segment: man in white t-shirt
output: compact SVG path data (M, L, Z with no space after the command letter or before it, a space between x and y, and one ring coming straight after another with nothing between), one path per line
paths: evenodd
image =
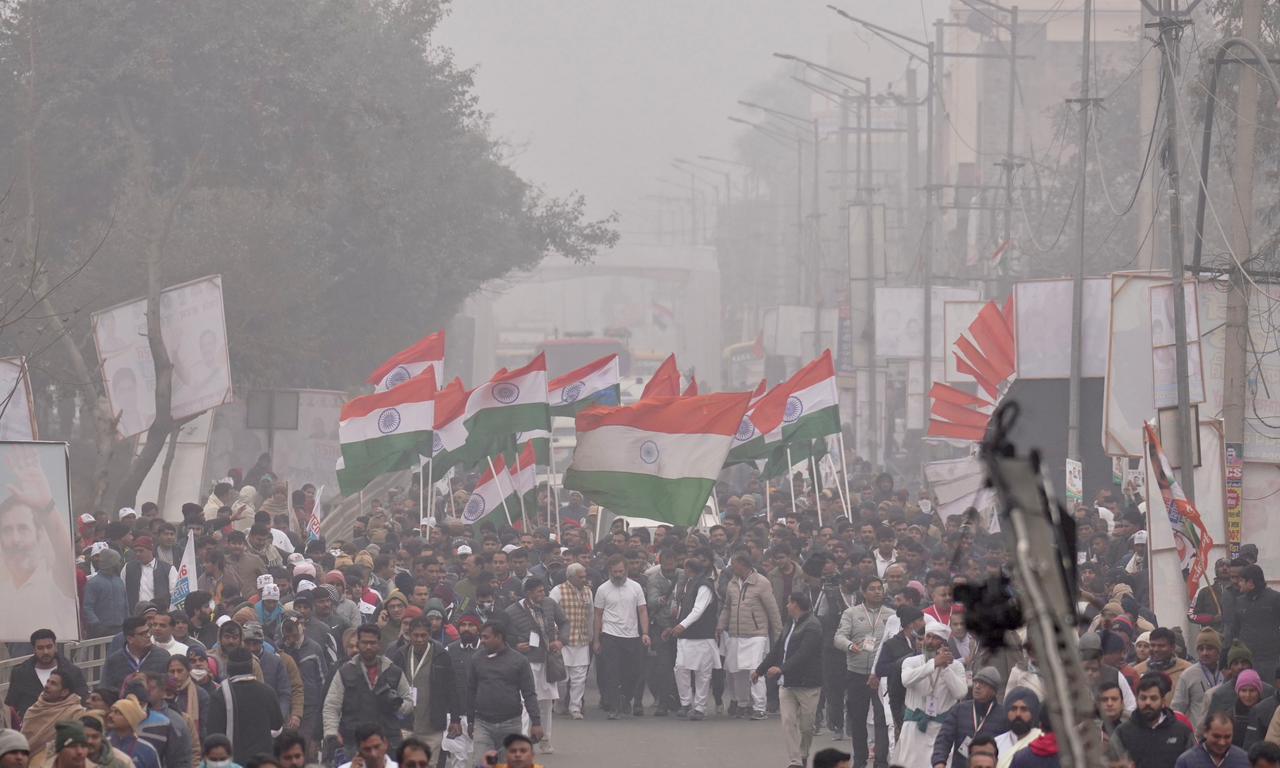
M643 588L635 581L628 578L625 561L622 555L616 553L606 561L610 578L597 589L594 601L593 648L601 666L602 700L609 712L608 719L616 720L622 712L623 703L630 700L630 693L636 689L639 673L643 666L643 656L650 644L647 604Z

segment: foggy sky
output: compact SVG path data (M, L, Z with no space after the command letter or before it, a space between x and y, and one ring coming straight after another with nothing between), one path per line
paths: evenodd
M512 145L511 163L523 175L557 196L577 190L587 195L593 215L619 210L625 234L644 195L664 190L654 176L671 176L670 159L705 154L733 157L732 140L743 128L727 121L727 114L754 117L734 104L747 90L786 68L769 54L779 50L826 64L836 62L882 81L900 75L905 58L834 14L819 0L453 0L452 13L436 35L436 43L453 50L458 66L475 67L480 108L493 115L493 134ZM845 0L835 3L852 13L922 38L922 9L930 21L946 7L946 0Z

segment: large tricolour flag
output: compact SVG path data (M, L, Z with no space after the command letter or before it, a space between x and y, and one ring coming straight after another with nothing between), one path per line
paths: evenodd
M460 379L456 378L443 389L438 392L435 401L433 445L432 449L433 471L437 476L442 476L450 469L458 465L471 463L471 457L464 455L468 432L465 422L465 408L471 393L463 385Z
M639 517L681 525L693 525L698 521L748 407L752 393L744 392L685 398L644 400L626 407L588 409L577 416L577 442L573 462L565 474L564 488L578 491L615 514Z
M518 433L533 430L550 428L550 415L548 403L548 381L546 371L545 354L539 354L531 363L519 369L500 372L471 392L466 405L465 420L469 443L478 447L511 438Z
M1193 503L1187 499L1162 448L1159 438L1151 424L1147 422L1144 426L1146 438L1149 463L1159 488L1186 583L1189 599L1193 600L1207 569L1209 559L1214 543Z
M620 404L620 374L618 354L612 354L556 378L547 383L548 399L553 416L572 416L585 408L598 405L615 406Z
M434 424L434 401L437 393L434 368L427 368L424 373L393 389L353 399L344 405L340 413L339 434L342 457L347 471L358 471L364 467L383 464L389 457L431 455Z
M443 379L443 363L445 352L445 333L441 331L429 335L408 348L396 354L386 361L369 376L365 382L374 385L374 392L386 391L406 382L430 368L434 369L437 383Z
M659 367L644 388L640 400L648 400L654 397L678 397L680 393L680 374L674 354L671 354Z

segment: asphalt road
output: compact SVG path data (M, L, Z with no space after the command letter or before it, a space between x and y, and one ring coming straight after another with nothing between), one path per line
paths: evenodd
M733 720L712 714L704 721L692 722L670 717L632 717L609 722L603 713L591 707L589 693L587 720L575 721L557 716L553 728L555 754L538 756L538 762L550 768L597 768L603 764L614 768L651 768L655 766L698 766L702 768L785 768L787 761L779 717L763 721ZM833 743L828 732L815 738L814 751L832 745L848 751L849 740Z

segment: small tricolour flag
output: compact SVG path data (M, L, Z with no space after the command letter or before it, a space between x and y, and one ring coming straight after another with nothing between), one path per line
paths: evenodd
M503 455L499 454L491 459L492 465L486 467L466 503L460 511L464 523L475 525L489 518L495 525L511 525L513 516L518 517L519 513L518 501L513 492L510 476Z
M680 374L674 353L661 364L644 388L641 395L640 400L648 400L654 397L678 397L680 393Z
M626 407L588 409L577 416L577 442L573 462L565 474L564 489L581 491L592 501L617 514L645 518L680 525L693 525L699 519L729 450L733 438L750 403L751 393L745 392L672 399L644 400Z
M497 373L487 382L475 388L468 397L465 412L465 424L468 431L467 442L478 450L486 448L526 431L550 428L550 419L545 354L540 354L523 368Z
M612 354L552 380L547 385L549 402L553 416L572 416L585 408L598 405L615 406L620 404L620 368L617 354Z
M532 448L534 462L540 466L550 466L550 452L551 434L549 430L541 429L518 433L515 440L516 448L522 451L527 447Z
M195 538L194 532L188 532L188 540L178 567L178 577L171 594L171 603L176 608L181 608L186 598L198 582L198 575Z
M465 451L468 433L465 421L466 404L471 392L464 387L460 379L456 378L443 389L438 392L435 401L432 455L436 474L442 474L461 464L469 465L472 461Z
M317 488L315 493L313 510L306 527L309 541L319 540L321 537L321 531L320 527L321 519L321 501L325 486L322 485Z
M443 379L443 363L445 352L445 333L441 331L429 335L408 348L394 355L372 373L365 382L374 385L374 392L386 391L402 384L419 375L428 368L434 369L437 383Z
M508 466L509 479L514 495L520 497L534 490L537 484L536 473L537 462L533 443L524 443L523 447L516 455L515 461Z
M431 455L434 424L434 401L436 394L435 369L427 368L424 373L393 389L353 399L344 405L340 413L339 436L342 455L346 470L357 471L364 467L383 464L389 457Z

